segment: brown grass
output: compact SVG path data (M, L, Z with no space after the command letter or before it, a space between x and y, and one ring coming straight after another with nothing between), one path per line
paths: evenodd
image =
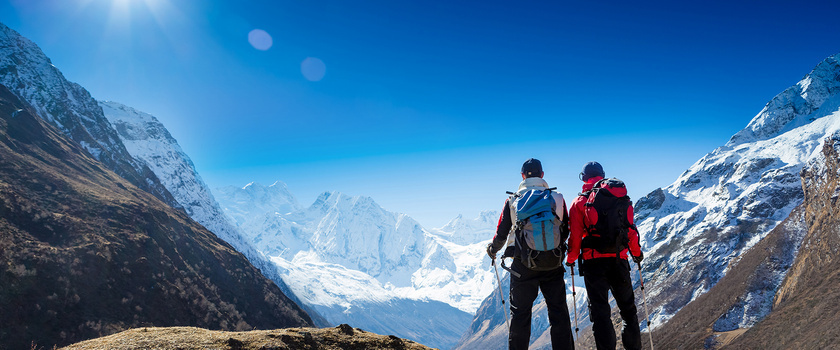
M82 342L62 348L62 350L123 350L146 349L175 350L224 349L248 350L273 349L281 350L290 349L334 350L341 349L353 350L372 349L431 349L414 342L393 336L386 336L370 333L344 324L334 328L319 329L315 328L295 328L241 332L212 331L200 328L188 327L148 328L137 328L109 336Z

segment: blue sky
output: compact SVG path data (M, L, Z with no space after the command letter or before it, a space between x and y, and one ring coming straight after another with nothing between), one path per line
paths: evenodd
M117 101L154 115L172 132L210 187L283 181L305 206L324 190L371 197L387 210L409 214L426 227L439 227L458 214L474 218L480 210L500 210L507 191L517 187L521 163L532 156L543 160L547 180L570 200L579 190L578 172L586 161L599 160L608 174L626 180L633 200L671 183L688 167L746 125L774 95L797 82L821 60L840 51L840 25L837 1L716 1L694 2L666 1L317 1L79 0L0 0L0 21L37 43L69 80L82 84L96 99ZM249 32L268 34L253 42L249 42Z

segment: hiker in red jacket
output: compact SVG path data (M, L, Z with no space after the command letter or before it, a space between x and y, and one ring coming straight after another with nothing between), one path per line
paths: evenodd
M593 324L593 331L597 349L616 349L616 336L610 315L611 311L607 293L612 292L624 323L621 338L625 349L641 349L641 338L628 257L628 249L635 262L641 262L643 255L639 242L639 235L633 222L633 208L623 183L616 179L606 179L602 166L596 162L588 162L579 176L584 182L581 193L573 202L569 211L570 228L569 247L566 265L573 267L580 256L582 262L578 272L583 276L590 304L590 319Z

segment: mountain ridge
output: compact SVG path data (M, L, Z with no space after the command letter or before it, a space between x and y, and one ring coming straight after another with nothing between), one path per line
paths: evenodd
M103 114L102 110L87 90L75 83L68 81L36 44L0 22L0 82L29 104L37 114L80 145L94 158L106 165L110 169L133 184L151 193L173 207L179 207L178 203L160 182L156 175L143 163L131 157Z
M175 209L127 181L90 156L84 149L37 115L33 108L0 84L0 194L0 267L0 339L0 347L19 348L29 347L33 342L42 346L62 345L144 325L191 325L222 329L278 328L313 324L308 315L289 299L231 246L195 222L179 209Z

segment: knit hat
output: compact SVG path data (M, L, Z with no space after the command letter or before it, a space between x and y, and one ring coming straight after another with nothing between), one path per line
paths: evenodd
M598 162L592 161L585 164L581 173L580 174L580 179L585 182L589 179L598 176L605 177L605 173L602 167Z
M543 171L540 161L534 158L529 158L531 159L526 160L522 166L521 173L527 177L525 178L534 177L542 177Z

